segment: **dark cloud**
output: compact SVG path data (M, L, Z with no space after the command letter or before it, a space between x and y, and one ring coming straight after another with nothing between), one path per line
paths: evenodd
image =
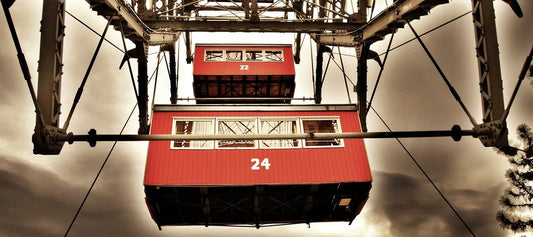
M390 223L391 236L430 236L436 233L440 236L469 236L470 233L441 198L433 187L425 179L396 173L374 172L374 182L370 202L378 213L372 213L379 215L385 223ZM495 219L495 213L497 209L497 200L503 189L502 184L482 190L464 189L443 185L439 188L477 236L503 236L505 232L500 231Z

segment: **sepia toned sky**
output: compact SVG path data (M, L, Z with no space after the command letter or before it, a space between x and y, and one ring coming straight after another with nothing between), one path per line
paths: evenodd
M426 236L469 236L469 232L453 213L413 163L397 141L390 139L375 140L369 139L365 141L373 178L373 185L368 202L351 226L346 223L326 223L263 228L195 227L164 227L161 232L152 220L144 202L143 180L148 142L124 142L118 143L68 236L349 236L353 237ZM3 14L0 18L0 70L1 74L0 96L0 236L59 236L64 234L113 143L99 142L94 149L86 143L65 144L59 156L33 155L31 139L35 122L34 108L16 58L16 51ZM476 138L465 137L458 143L449 138L423 138L401 139L403 143L437 185L477 236L512 236L510 232L501 229L495 219L499 198L507 184L504 175L508 161L491 148L485 148ZM391 52L372 106L393 130L447 130L457 123L464 129L471 129L472 125L417 42L413 41ZM109 44L104 43L85 88L84 93L71 122L69 133L86 134L92 127L100 133L119 133L135 104L135 97L127 68L118 69L123 54ZM467 15L423 37L424 41L476 120L481 123L481 103L471 15ZM533 1L519 0L525 16L519 20L504 2L494 1L498 31L505 101L509 101L522 65L533 44ZM62 125L99 39L95 34L67 15L62 88ZM31 72L33 84L37 87L41 10L43 1L19 0L10 9ZM295 34L194 33L192 43L293 43ZM522 84L508 119L510 139L515 137L514 129L523 122L533 127L533 80L530 76ZM471 1L454 0L449 4L438 6L430 14L411 23L419 34L471 10ZM311 77L313 72L311 50L316 57L316 46L311 47L306 35L301 63L296 65L297 79L296 97L312 97ZM348 103L342 74L335 64L331 63L325 81L323 103ZM99 32L103 32L106 21L91 10L85 1L67 1L67 10ZM185 48L181 45L179 97L192 97L192 65L184 63ZM155 103L169 103L168 78L164 66L160 73ZM343 60L350 79L356 81L355 50L342 48ZM385 127L372 110L368 115L369 131L387 131ZM414 37L408 27L396 32L392 45L398 45ZM369 91L374 87L379 69L376 63L369 62ZM138 124L136 111L124 130L129 134L137 133ZM372 45L371 49L379 53L385 52L390 36ZM122 45L119 32L110 29L107 38L118 46ZM157 47L150 48L149 73L155 70ZM340 56L335 54L334 59L340 64ZM351 100L355 101L355 94L350 92Z

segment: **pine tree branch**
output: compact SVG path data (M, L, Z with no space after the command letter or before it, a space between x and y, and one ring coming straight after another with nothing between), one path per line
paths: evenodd
M524 232L524 231L533 229L533 220L525 221L519 220L521 219L517 216L503 211L498 211L496 218L500 223L501 228L509 229L516 233L517 232Z

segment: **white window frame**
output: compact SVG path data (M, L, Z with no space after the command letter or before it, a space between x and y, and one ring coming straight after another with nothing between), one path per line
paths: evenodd
M292 134L297 133L301 132L300 125L300 121L299 117L258 117L258 123L257 127L259 132L257 133L260 134L264 134L260 132L262 129L261 125L261 121L295 121L296 123L296 131ZM298 143L297 146L285 147L265 147L260 141L259 144L259 148L262 149L290 149L301 148L302 146L302 139L278 139L281 140L297 140Z
M222 62L226 61L225 52L225 50L223 49L206 49L204 52L204 62ZM223 59L219 61L217 60L207 60L208 56L208 51L221 51L222 53L221 59Z
M213 48L215 49L205 49L204 52L204 62L267 62L271 63L276 62L283 62L285 61L285 57L283 49L229 49L219 49ZM246 52L248 51L261 51L262 55L262 60L252 60L250 61L246 60ZM219 61L215 60L207 60L208 52L209 51L221 51L222 53L222 60ZM227 51L242 51L241 60L227 60ZM281 54L281 60L267 60L266 50L267 51L279 51Z
M305 117L300 117L300 125L301 131L302 133L306 133L303 123L306 120L335 120L337 121L338 131L335 131L335 133L341 133L342 131L340 116L303 116ZM344 147L344 139L340 138L336 138L339 140L339 145L331 146L310 146L306 145L306 139L302 139L301 143L303 148L335 148L340 147L338 148Z
M253 130L254 134L261 134L261 121L296 121L296 133L305 133L303 122L307 120L336 120L338 131L334 131L341 134L342 130L340 116L303 116L299 117L291 116L284 117L284 116L267 116L263 117L189 117L172 117L172 134L176 134L176 121L210 121L213 126L212 134L219 134L219 121L253 121L255 127ZM265 147L258 141L261 139L254 139L254 147L219 147L218 144L219 140L207 141L208 147L174 147L175 142L173 139L170 143L170 148L173 150L203 150L222 149L226 150L237 149L287 149L310 148L344 148L344 139L338 137L339 145L331 146L310 146L306 145L306 139L293 139L298 141L298 145L291 147ZM279 139L282 140L294 140L292 139Z
M258 134L258 121L257 117L222 117L218 118L215 118L215 134L220 135L219 132L219 121L253 121L255 124L254 134ZM219 140L215 140L215 149L258 149L258 140L253 140L255 146L251 147L219 147Z
M213 132L208 135L212 135L216 133L215 126L216 128L216 123L215 118L203 117L173 117L172 120L172 134L177 136L176 132L176 122L181 121L209 121L212 123L212 127L213 127L212 131ZM171 149L176 150L182 150L180 149L189 150L189 149L196 150L211 150L215 148L215 142L211 140L207 140L206 143L209 144L208 147L176 147L174 146L175 142L175 140L171 140L170 145ZM194 141L188 140L189 142L193 142ZM199 140L197 141L201 141L203 140Z

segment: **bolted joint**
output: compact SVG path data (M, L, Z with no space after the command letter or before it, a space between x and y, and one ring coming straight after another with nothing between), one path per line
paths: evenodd
M484 130L489 130L489 135L480 135L479 138L482 143L485 147L508 147L508 142L507 135L508 133L506 123L500 120L488 122L481 124L477 125L474 129L479 131Z
M57 137L66 135L65 130L55 127L48 125L46 125L43 129L40 125L36 127L35 132L32 137L32 140L34 145L33 154L52 155L58 155L63 147L64 141L58 141Z

